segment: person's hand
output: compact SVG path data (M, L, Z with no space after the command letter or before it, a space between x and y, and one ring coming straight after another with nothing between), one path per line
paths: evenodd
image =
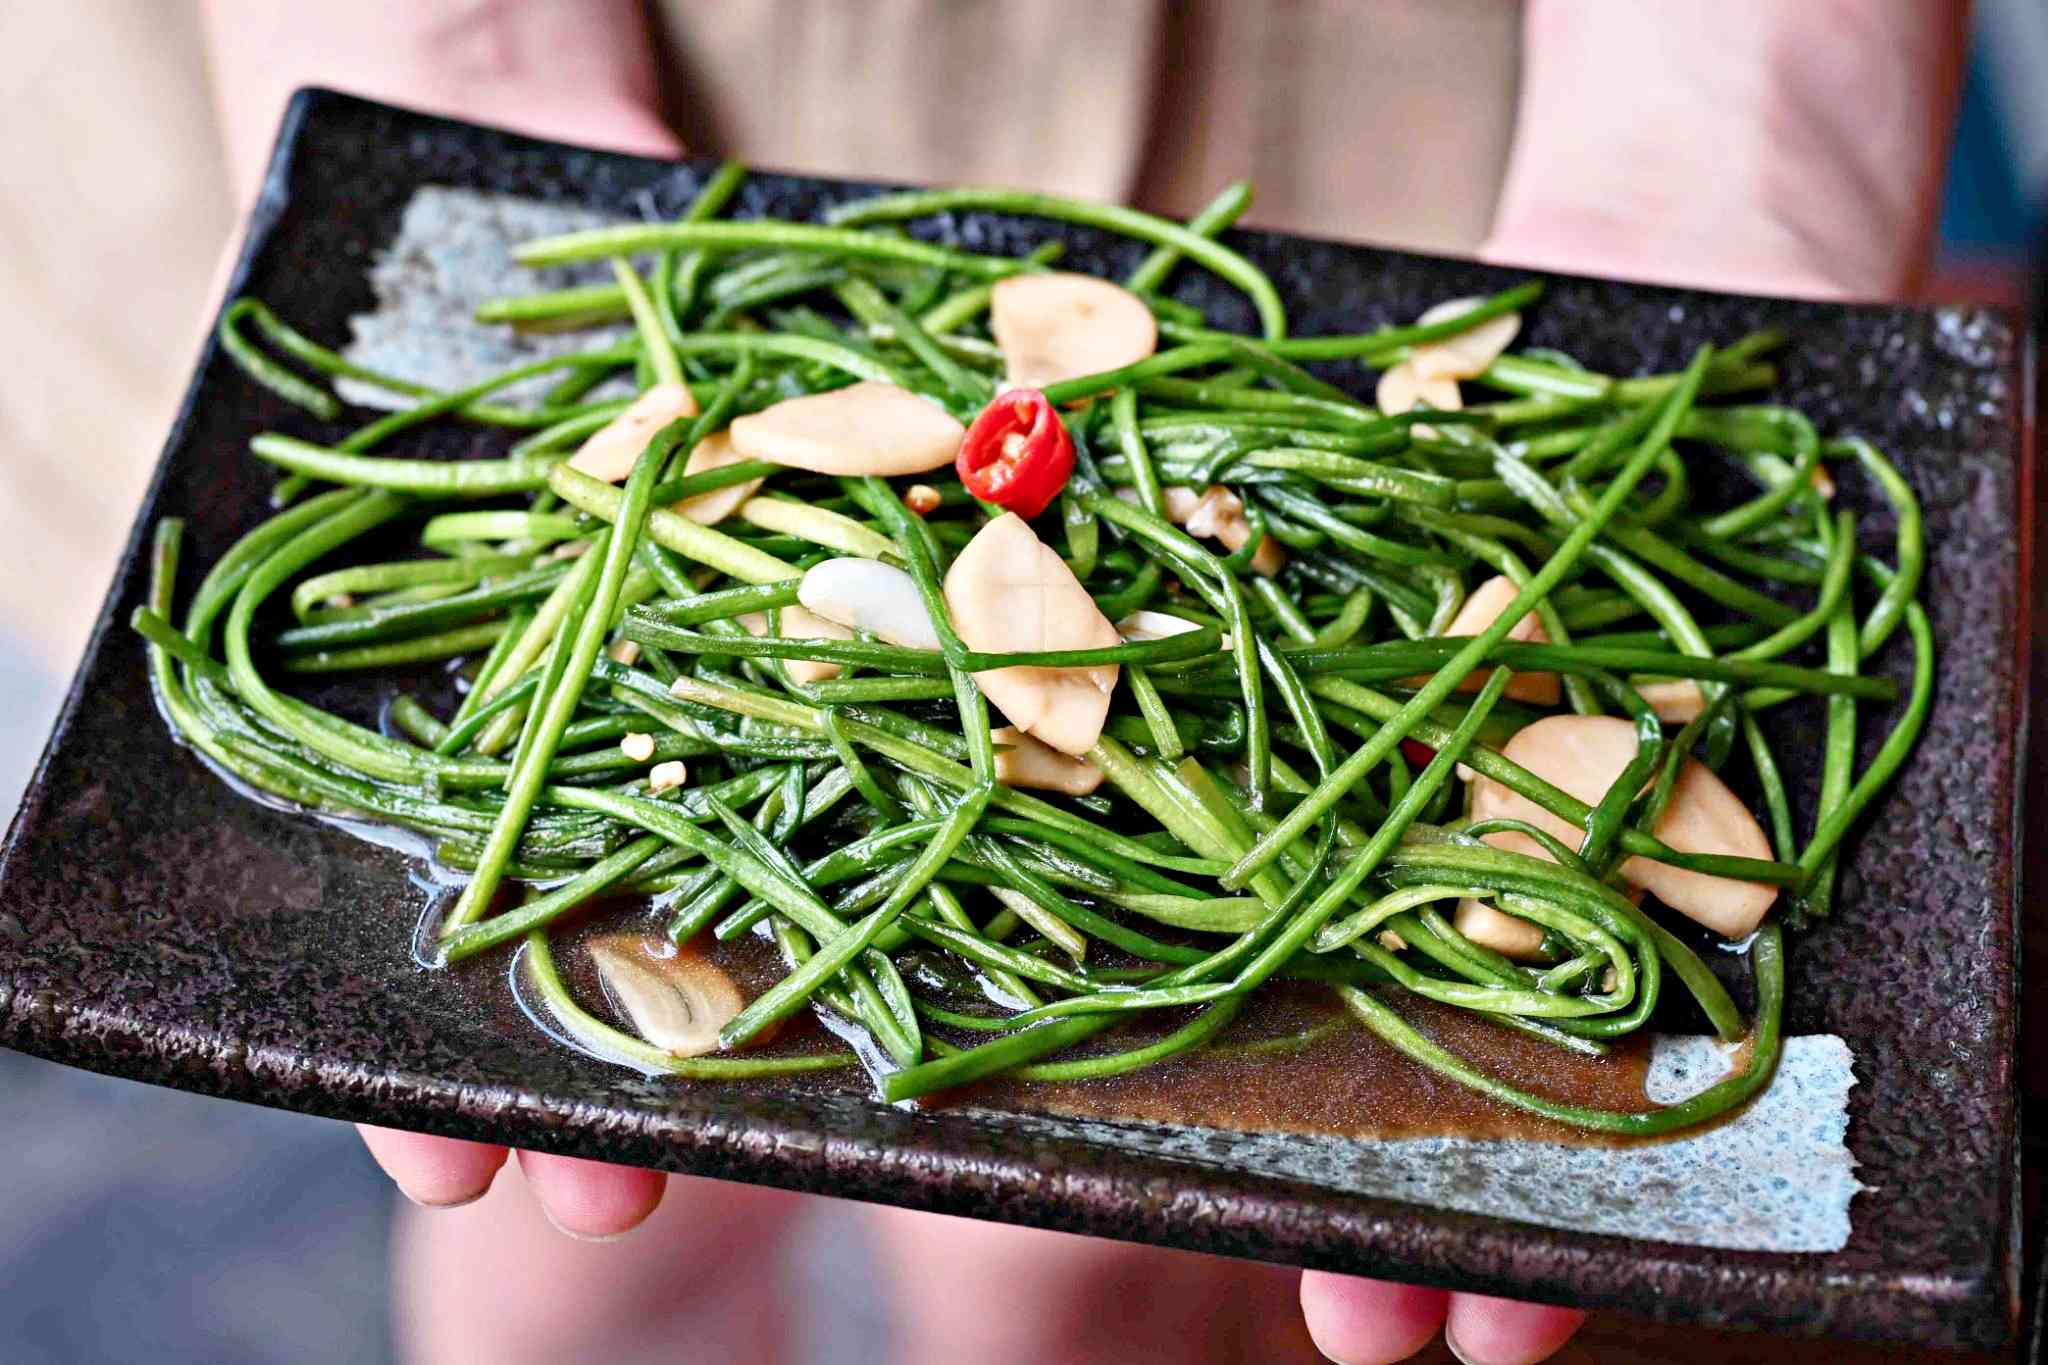
M1560 1348L1585 1317L1580 1312L1318 1272L1300 1275L1296 1315L1293 1273L1280 1268L889 1208L867 1208L859 1216L895 1289L896 1359L905 1362L1060 1360L1067 1365L1122 1361L1137 1349L1184 1359L1309 1360L1315 1351L1347 1365L1405 1360L1442 1333L1456 1354L1475 1365L1530 1365ZM698 1341L732 1338L756 1318L786 1314L771 1291L775 1245L807 1199L704 1180L675 1181L668 1210L657 1216L669 1178L657 1172L529 1152L517 1153L518 1179L495 1191L482 1221L417 1219L408 1224L401 1292L415 1310L402 1314L420 1361L453 1360L487 1345L494 1359L547 1358L538 1342L575 1343L581 1352L644 1341L659 1329ZM484 1197L512 1154L498 1146L365 1126L359 1129L371 1153L407 1197L426 1210L459 1208ZM492 1341L480 1341L477 1322L444 1333L432 1310L479 1272L478 1257L493 1260L487 1276L518 1312L491 1325ZM592 1293L651 1305L624 1322L556 1292L565 1277L593 1280ZM573 1243L613 1241L652 1218L651 1244L598 1266ZM677 1291L716 1276L733 1282L715 1303ZM528 1211L534 1208L572 1243L546 1233ZM706 1241L707 1223L723 1231Z
M1593 21L1578 7L1538 0L1529 9L1521 120L1488 258L1549 268L1797 294L1883 296L1908 290L1923 259L1960 46L1960 6L1766 6L1732 23L1723 4L1605 10ZM1120 1360L1174 1345L1265 1361L1300 1355L1302 1325L1324 1355L1349 1365L1406 1359L1442 1332L1455 1354L1474 1365L1529 1365L1557 1351L1584 1319L1577 1311L1316 1272L1299 1277L1299 1318L1285 1306L1288 1271L888 1209L866 1214L900 1289L906 1360ZM231 167L246 203L286 94L314 82L544 135L658 155L681 150L659 117L643 15L633 0L564 5L375 0L311 9L240 0L208 0L212 55ZM492 1200L491 1221L413 1225L470 1230L459 1254L437 1259L427 1237L411 1253L423 1270L399 1292L420 1310L407 1319L420 1359L542 1359L592 1354L608 1330L684 1330L736 1343L753 1326L745 1359L768 1360L777 1305L755 1303L768 1277L754 1274L696 1302L685 1293L764 1260L797 1202L777 1193L689 1180L658 1250L580 1280L557 1273L572 1241L531 1241L532 1207L573 1240L614 1239L654 1217L668 1181L661 1173L519 1152L529 1203L508 1188ZM509 1155L505 1147L364 1127L365 1144L402 1191L425 1209L466 1205L490 1191ZM590 1303L641 1282L695 1312L689 1326L646 1312L592 1316ZM485 1257L499 1312L444 1335L445 1306Z

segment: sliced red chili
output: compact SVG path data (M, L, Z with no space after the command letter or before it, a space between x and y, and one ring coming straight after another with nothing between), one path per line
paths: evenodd
M956 459L956 469L969 492L982 501L994 503L1027 519L1038 517L1066 485L1076 461L1072 441L1052 404L1036 389L1014 389L997 396L969 427Z
M1404 738L1400 744L1402 752L1410 765L1418 769L1426 766L1436 755L1436 750L1420 741L1412 738Z

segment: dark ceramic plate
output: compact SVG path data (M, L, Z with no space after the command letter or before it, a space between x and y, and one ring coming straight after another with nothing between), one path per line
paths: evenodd
M261 515L270 481L242 452L249 435L267 427L332 435L247 382L208 345L56 732L0 858L0 1042L40 1056L167 1085L320 1114L1006 1221L1712 1323L1979 1346L2009 1339L2013 1278L2016 754L2022 721L2022 341L2008 318L1983 312L1789 303L1561 277L1531 317L1527 343L1560 345L1610 372L1676 368L1695 344L1778 323L1792 332L1779 393L1829 430L1867 433L1900 460L1926 503L1932 555L1926 596L1943 648L1938 705L1914 760L1853 842L1836 918L1792 942L1789 1033L1838 1033L1857 1060L1848 1138L1863 1185L1846 1248L1830 1255L1745 1253L1558 1231L1438 1211L1254 1171L1222 1141L1168 1157L1099 1125L1062 1137L999 1116L904 1112L863 1098L648 1083L554 1045L407 955L422 894L410 861L334 827L244 801L166 736L146 688L143 650L120 624L144 594L146 529L166 513L189 519L188 564L204 565ZM671 215L687 202L705 168L595 153L313 92L294 103L234 281L318 337L336 338L372 303L364 274L417 186L449 184L636 215ZM1362 330L1511 278L1487 267L1257 233L1233 241L1276 278L1301 334ZM1057 232L1080 268L1120 274L1136 256L1129 244L1045 225L967 214L938 227L981 248L1010 252ZM748 185L739 212L805 218L862 188L765 174ZM1186 270L1181 295L1232 327L1249 323L1242 299ZM482 448L474 433L443 432L422 444L452 455Z

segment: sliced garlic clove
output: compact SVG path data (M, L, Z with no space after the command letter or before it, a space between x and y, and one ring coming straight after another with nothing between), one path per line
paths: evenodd
M729 516L757 492L766 480L753 479L681 500L672 507L674 511L702 525L714 525ZM684 466L684 475L707 473L748 459L734 448L729 432L718 432L707 436L693 449Z
M570 467L593 478L614 484L626 479L654 433L675 420L697 415L699 408L691 391L682 384L658 384L644 392L623 412L588 437L569 461Z
M587 946L602 986L614 1009L640 1038L681 1058L700 1056L719 1051L719 1030L744 1008L745 1001L730 977L701 954L687 948L677 949L659 939L624 932L595 938Z
M1410 362L1404 361L1383 372L1376 387L1375 402L1382 414L1390 417L1405 413L1423 405L1439 411L1456 411L1462 409L1462 396L1456 380L1447 378L1426 378L1417 373ZM1418 422L1411 430L1425 437L1437 435L1436 429Z
M1146 642L1162 640L1201 629L1197 623L1178 616L1150 610L1139 610L1131 613L1117 623L1118 632L1126 642Z
M1111 371L1153 355L1157 344L1157 325L1149 308L1135 294L1104 279L1068 272L1048 272L1008 276L993 285L990 302L990 331L1005 359L1008 386L1038 389L1063 380Z
M1502 755L1589 805L1597 803L1635 755L1637 743L1633 724L1619 717L1563 715L1542 719L1522 729L1503 748ZM1718 777L1697 760L1688 759L1679 771L1670 802L1653 833L1676 851L1769 859L1770 846L1754 816ZM1649 891L1673 909L1733 941L1751 933L1777 897L1777 887L1701 873L1633 857L1619 867L1625 881ZM1470 815L1474 822L1498 818L1520 819L1548 832L1569 847L1577 847L1584 831L1483 775L1471 787ZM1548 857L1534 840L1513 831L1483 835L1488 844L1533 856Z
M939 406L891 383L864 381L841 389L784 400L762 411L735 419L728 430L734 447L742 456L825 474L853 476L893 476L928 472L954 462L966 429Z
M1704 693L1697 682L1691 679L1672 679L1638 684L1635 689L1663 722L1681 725L1688 723L1704 712L1707 704Z
M1056 750L1014 727L992 729L991 736L996 744L995 771L997 779L1010 787L1055 791L1074 796L1088 795L1098 788L1105 777L1102 771L1086 761Z
M1037 539L1027 522L1012 513L1003 515L985 526L956 558L945 579L944 595L957 632L970 649L981 652L1032 652L1115 647L1123 640L1059 556ZM1099 739L1119 670L1113 665L1066 668L1019 666L975 672L977 683L1013 725L1068 755L1084 755Z
M1251 530L1241 498L1223 485L1213 485L1198 495L1190 489L1179 487L1165 488L1165 509L1169 518L1193 536L1218 539L1231 552L1240 551L1250 538ZM1269 533L1264 536L1251 562L1254 572L1267 577L1277 574L1286 562L1285 552Z
M1520 330L1520 313L1510 312L1488 319L1464 332L1442 340L1413 347L1407 362L1422 380L1453 380L1473 378L1484 372L1504 352ZM1430 308L1416 320L1416 325L1427 326L1452 320L1469 312L1483 302L1482 298L1472 297L1447 301Z
M798 600L809 613L842 626L866 632L892 645L938 652L942 647L923 599L911 575L893 566L861 558L838 558L821 561L806 572L798 587Z
M838 623L818 616L801 606L791 605L779 609L780 638L796 640L852 640L852 632ZM799 659L780 660L791 680L802 686L838 677L842 666L834 662ZM734 619L751 634L761 638L769 634L769 619L765 613L748 612Z
M1167 486L1162 490L1165 513L1171 522L1184 527L1202 501L1204 495L1189 487L1183 486ZM1132 500L1137 502L1137 495L1133 490Z
M1494 576L1473 590L1443 632L1443 638L1473 637L1484 632L1519 595L1520 588L1505 576ZM1512 699L1538 705L1556 706L1562 697L1558 675L1548 672L1520 672L1513 674L1503 694ZM1551 643L1534 609L1530 610L1511 628L1506 638L1511 641L1531 643ZM1491 669L1475 669L1457 687L1458 692L1475 692L1481 689ZM1420 687L1428 681L1426 674L1406 679L1408 686Z
M1671 848L1684 852L1722 854L1765 860L1773 857L1771 846L1758 822L1741 800L1709 767L1690 759L1680 769L1668 808L1653 833ZM1777 897L1776 886L1712 876L1636 857L1620 866L1624 879L1729 940L1738 940L1753 932Z
M1534 962L1546 960L1542 948L1545 934L1541 926L1504 912L1479 900L1461 899L1454 914L1453 927L1473 943L1488 948L1514 960Z

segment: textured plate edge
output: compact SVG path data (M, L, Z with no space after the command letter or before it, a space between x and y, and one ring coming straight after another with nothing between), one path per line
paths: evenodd
M1982 1347L2007 1344L2015 1330L2009 1254L1956 1274L1898 1278L1815 1274L1826 1256L1714 1252L1634 1239L1561 1231L1375 1199L1158 1156L1115 1155L1123 1172L1061 1168L1051 1143L1042 1162L998 1159L950 1138L958 1129L908 1128L912 1140L878 1142L889 1116L850 1136L760 1115L743 1124L674 1116L608 1135L650 1166L825 1194L1170 1246L1211 1238L1214 1252L1657 1316L1665 1321ZM436 1078L313 1060L198 1030L143 1036L111 1016L0 978L0 1042L26 1053L97 1072L335 1119L377 1119L377 1094L402 1088L424 1130L559 1151L576 1145L575 1106L533 1094L464 1088ZM210 327L63 705L0 850L3 873L25 820L45 799L41 778L79 710L87 666L107 644L128 577L145 547L174 449L182 440L220 342ZM308 87L292 96L214 320L246 279L288 210L290 174L308 126L324 112L394 108L333 91ZM2017 1103L2011 1082L2016 1055L2018 843L2027 701L2025 666L2014 677L2016 742L2007 769L2014 817L2005 834L2005 894L2013 908L2011 945L2001 967L2006 1103L1999 1140L2017 1158ZM1652 1297L1570 1278L1516 1273L1515 1250L1543 1244L1658 1267L1665 1293ZM2019 350L2012 441L2018 445L2034 410L2031 334L2010 309L1972 309L2004 318ZM543 152L594 150L400 108L417 123ZM2030 543L2024 520L2012 565L2017 641L2026 641ZM1403 1229L1455 1232L1455 1247L1403 1251ZM1857 1310L1879 1297L1915 1304L1912 1322ZM972 1164L988 1185L969 1189L930 1175ZM2030 450L2012 451L2015 491L2032 487ZM1162 1211L1146 1200L1146 1185L1171 1180L1174 1198ZM1447 259L1376 245L1373 250L1429 263ZM598 154L654 165L677 164L606 151ZM1675 286L1638 281L1604 281L1663 291ZM1320 1238L1306 1232L1318 1219L1328 1224Z

